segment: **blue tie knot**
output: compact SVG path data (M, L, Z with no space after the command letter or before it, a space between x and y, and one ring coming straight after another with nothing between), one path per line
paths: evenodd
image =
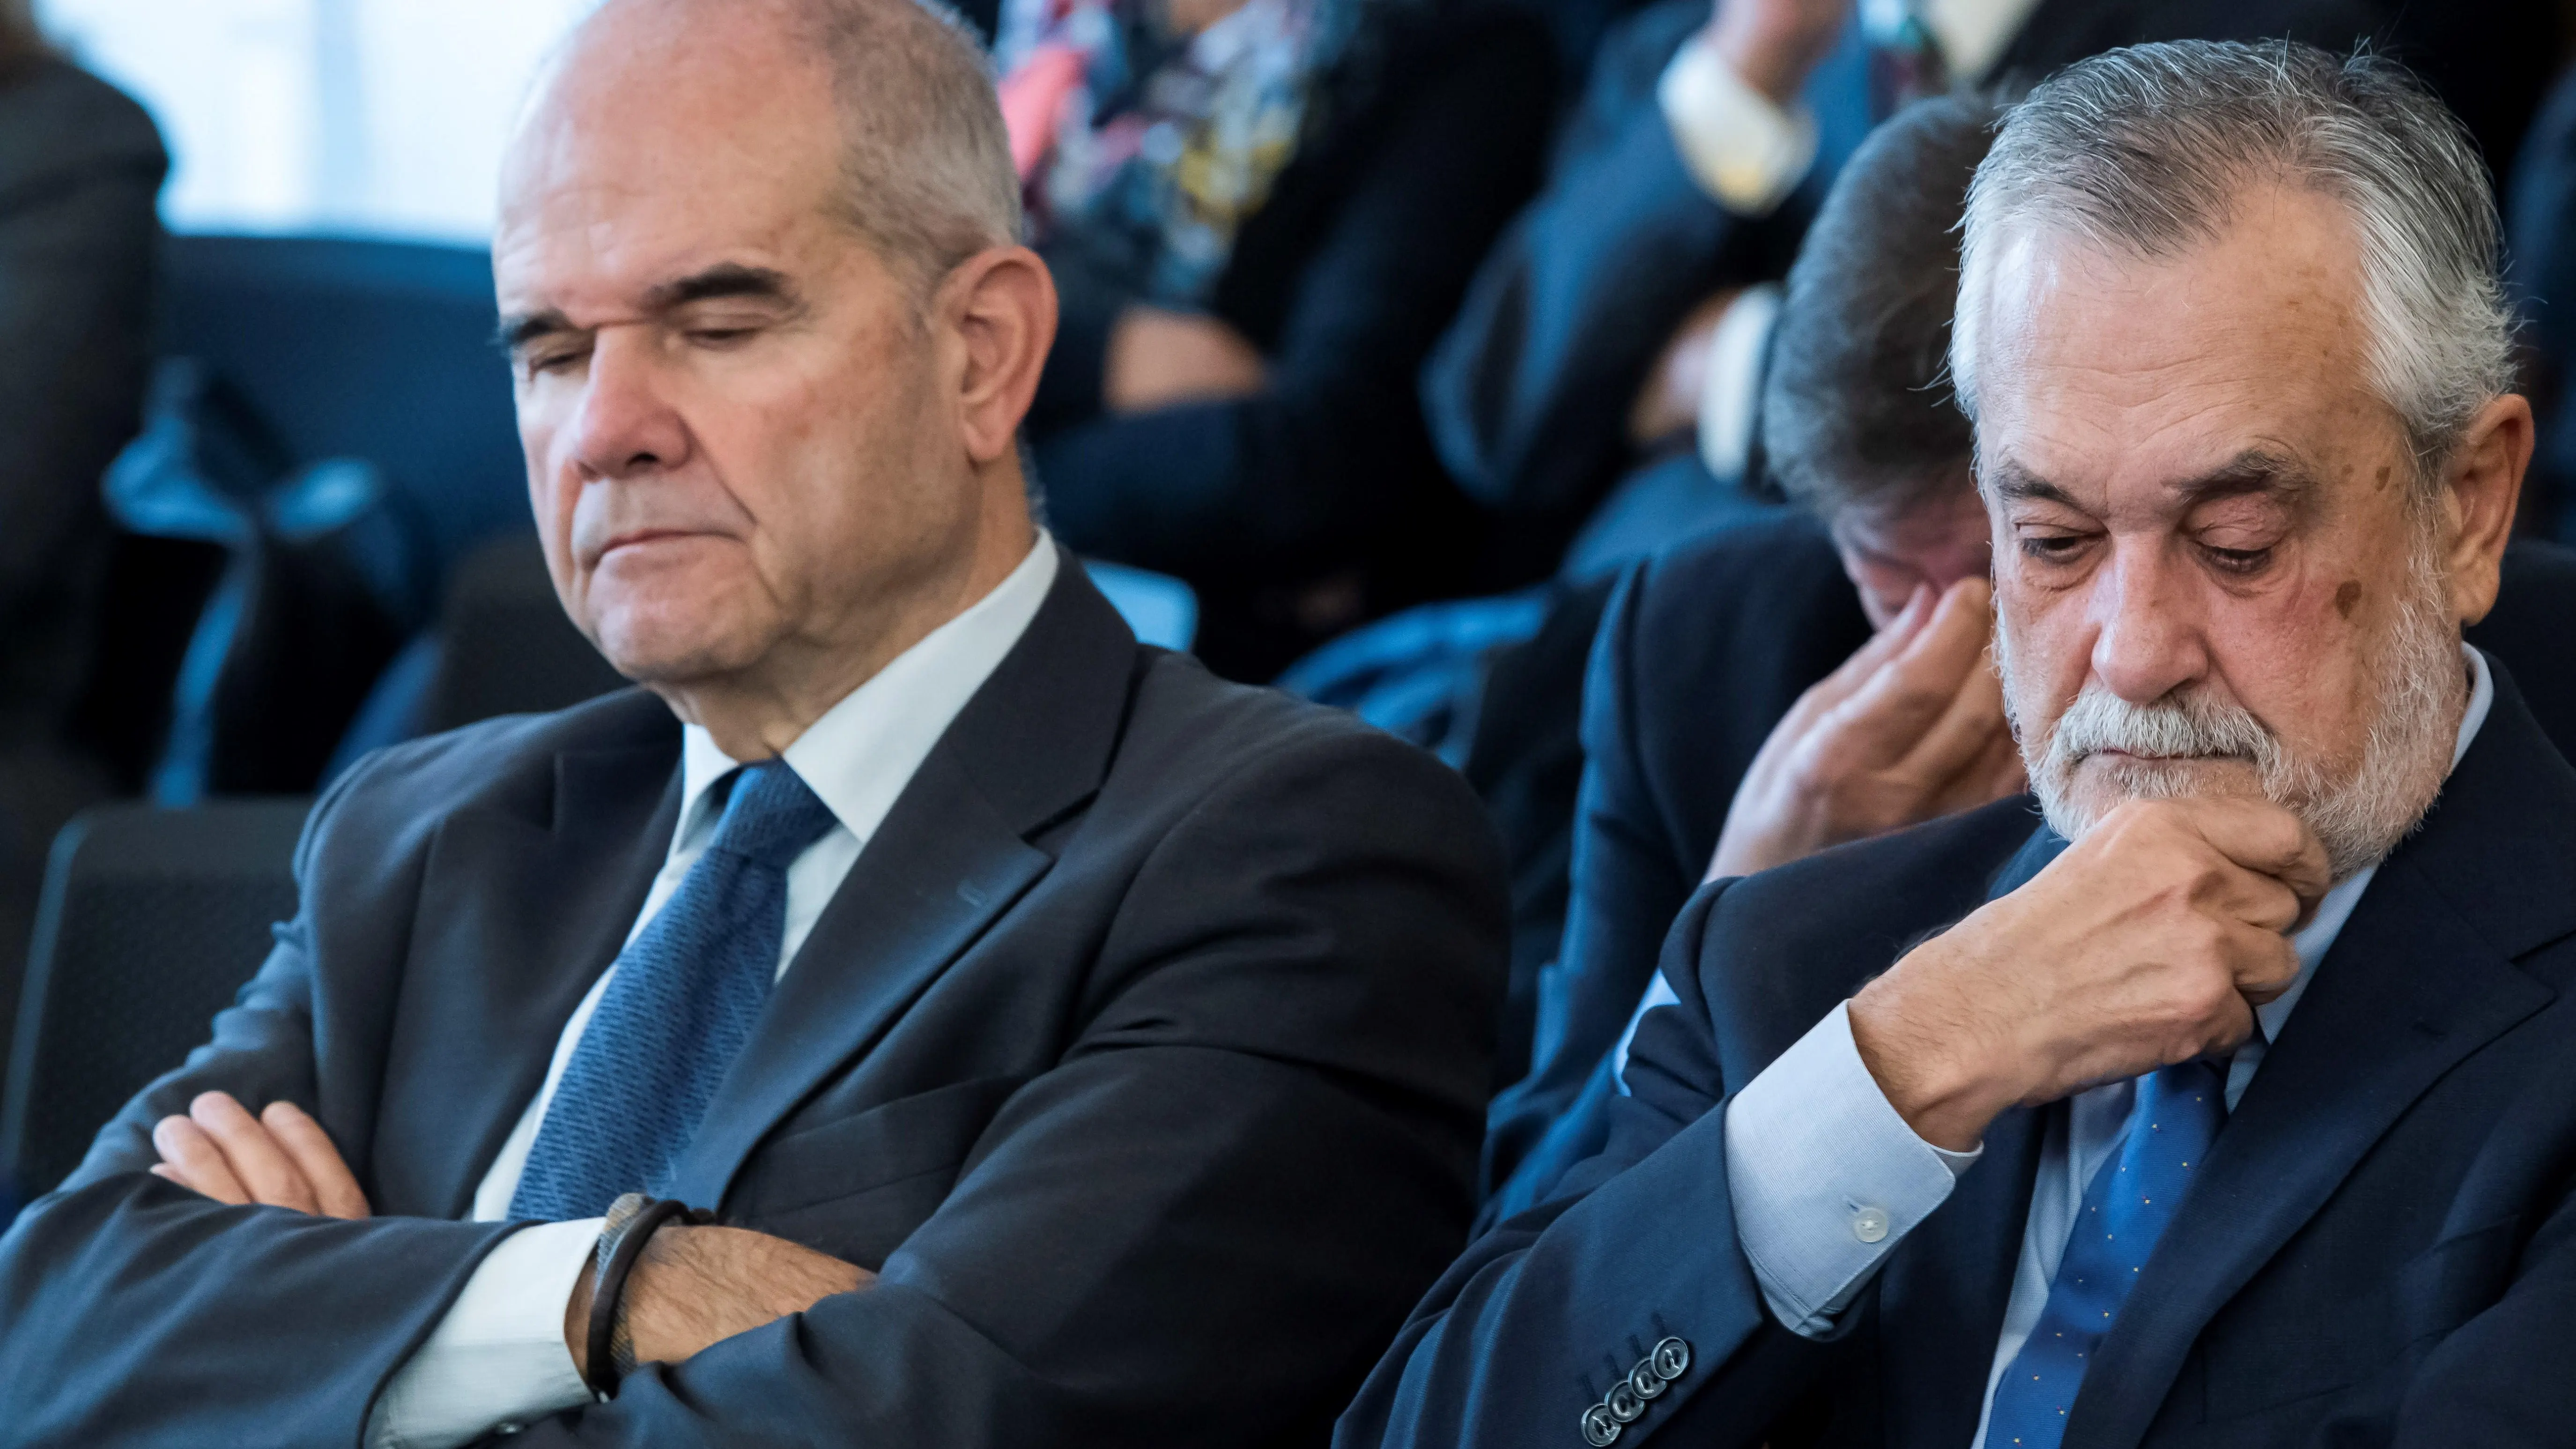
M830 809L781 757L739 769L709 849L734 853L751 861L782 871L838 823Z

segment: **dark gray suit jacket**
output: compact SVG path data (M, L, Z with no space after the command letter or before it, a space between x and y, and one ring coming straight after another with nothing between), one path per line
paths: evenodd
M881 1272L878 1284L629 1380L614 1403L537 1423L512 1445L1283 1444L1316 1442L1408 1307L1460 1245L1468 1219L1505 933L1498 849L1469 789L1430 758L1341 714L1215 680L1192 660L1140 646L1078 568L1067 566L1028 632L924 762L803 946L678 1174L686 1200ZM302 910L209 1045L127 1107L61 1192L32 1206L0 1246L0 1444L352 1446L379 1391L508 1227L454 1221L541 1079L565 1019L619 947L667 850L676 816L680 730L658 699L627 692L553 716L499 720L374 756L320 803L300 852ZM354 1224L216 1204L146 1175L149 1124L207 1088L308 1106L334 1136L381 1216Z

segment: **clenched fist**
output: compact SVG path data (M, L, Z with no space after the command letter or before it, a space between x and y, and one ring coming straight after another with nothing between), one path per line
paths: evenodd
M2296 980L2298 964L2287 934L2305 921L2330 884L2325 852L2303 821L2261 799L2204 798L2124 803L2029 882L1913 951L1853 998L1848 1012L1859 1053L1895 1108L1923 1139L1951 1150L1972 1150L1993 1118L2012 1105L2050 1102L2088 1086L2234 1048L2253 1031L2253 1008L2276 997Z

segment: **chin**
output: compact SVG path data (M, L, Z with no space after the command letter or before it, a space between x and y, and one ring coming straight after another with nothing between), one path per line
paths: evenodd
M2250 762L2231 758L2148 760L2127 756L2094 755L2079 763L2049 805L2052 822L2071 840L2120 805L2134 800L2200 798L2262 798L2265 793L2259 770Z
M738 672L756 663L765 651L766 638L732 611L694 599L613 597L593 600L589 634L595 646L623 676L642 684L675 683Z

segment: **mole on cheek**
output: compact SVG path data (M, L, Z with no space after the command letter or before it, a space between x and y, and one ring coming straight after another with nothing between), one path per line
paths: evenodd
M2335 607L2342 618L2349 619L2362 596L2364 586L2357 579L2345 581L2339 588L2335 597Z

